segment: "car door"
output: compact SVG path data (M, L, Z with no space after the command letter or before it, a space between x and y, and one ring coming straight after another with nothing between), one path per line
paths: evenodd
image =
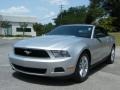
M107 41L107 36L105 32L102 31L104 30L100 27L96 27L94 31L93 41L94 45L93 46L94 50L93 51L93 55L94 63L95 63L103 59L106 55L107 46L106 39Z
M104 45L104 52L103 52L105 56L105 57L109 55L111 50L110 46L112 46L110 44L111 40L109 39L111 39L107 32L107 30L103 29L105 28L100 27L101 29L102 34L103 32Z

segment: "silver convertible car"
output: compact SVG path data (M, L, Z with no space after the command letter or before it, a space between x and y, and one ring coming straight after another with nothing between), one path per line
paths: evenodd
M111 36L101 27L93 25L81 24L75 24L71 25L66 25L60 26L54 29L48 33L42 36L32 38L27 40L23 40L18 42L14 46L13 52L9 54L9 57L10 63L12 67L15 71L20 72L26 74L44 76L51 77L72 76L74 75L74 79L78 81L82 81L86 80L89 75L90 68L95 65L104 60L105 60L109 63L113 63L114 62L115 54L115 41L113 37Z

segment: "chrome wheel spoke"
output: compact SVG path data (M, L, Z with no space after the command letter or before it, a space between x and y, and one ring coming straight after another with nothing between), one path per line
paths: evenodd
M87 56L83 56L81 59L79 66L79 71L80 69L79 74L82 76L80 77L85 77L87 75L88 69L88 60Z
M86 68L85 70L84 68L83 76L85 76L87 72Z
M111 60L114 61L115 55L115 50L113 49L111 53Z

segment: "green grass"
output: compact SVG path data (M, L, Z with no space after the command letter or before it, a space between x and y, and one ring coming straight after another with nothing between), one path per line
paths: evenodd
M111 35L115 37L116 41L116 45L119 46L120 46L120 32L116 32L114 33L108 33Z

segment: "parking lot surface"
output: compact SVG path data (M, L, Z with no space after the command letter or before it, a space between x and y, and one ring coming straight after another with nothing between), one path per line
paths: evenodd
M52 78L46 78L35 76L26 75L14 72L11 68L9 64L8 55L8 53L12 51L12 48L13 44L17 42L19 40L2 40L1 38L0 43L0 90L120 90L120 47L117 47L116 50L116 56L115 63L110 65L110 64L103 63L94 68L90 71L90 75L88 79L84 82L80 83L76 83L72 80L68 79Z

